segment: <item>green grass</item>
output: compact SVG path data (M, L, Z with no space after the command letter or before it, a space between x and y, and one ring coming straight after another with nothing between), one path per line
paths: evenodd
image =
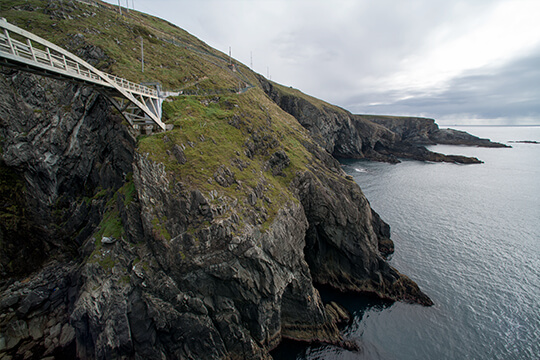
M118 190L118 193L123 195L124 199L124 205L127 206L135 199L136 195L136 189L135 185L133 181L133 173L130 172L126 177L126 181L122 187Z
M107 211L104 215L102 220L98 227L99 229L96 234L96 238L100 241L102 237L113 237L116 239L121 239L124 234L124 230L121 219L119 215L118 210L111 210L113 209Z
M215 56L226 57L181 29L163 20L135 11L119 16L116 6L101 2L99 7L90 6L80 2L74 2L35 0L7 0L2 2L2 14L8 21L53 43L74 52L88 44L92 44L102 49L110 60L98 63L97 67L137 83L143 81L159 81L165 89L178 89L189 83L205 77L209 80L200 85L203 89L216 88L238 88L238 76L227 68L225 60L221 60ZM141 67L141 38L143 43L145 65L143 74ZM84 42L74 41L76 35L83 35ZM209 54L213 54L212 61L208 61ZM172 45L172 40L178 45Z
M180 96L163 103L163 120L176 126L173 131L138 137L138 152L165 166L168 176L181 183L187 191L198 189L209 199L217 193L213 204L238 202L235 210L242 218L253 213L268 213L261 228L266 230L282 206L290 201L298 201L289 189L291 182L298 172L306 171L313 157L303 145L312 142L307 133L293 117L283 111L265 95L259 86L241 94L229 93L227 89L236 89L244 83L258 84L256 75L242 64L236 63L238 72L229 70L227 56L166 21L135 11L120 17L115 6L103 2L99 8L76 2L64 2L8 0L2 3L2 11L7 20L72 51L90 44L101 48L108 57L99 65L105 70L134 82L159 81L165 89L180 89L206 92L219 91L220 95L196 96ZM124 231L116 206L109 204L96 235L121 237ZM286 152L291 164L283 170L283 175L274 176L267 166L268 160L278 149ZM233 172L237 183L227 187L217 183L214 174L223 165ZM135 186L130 176L114 198L122 194L126 206L136 198ZM293 89L276 85L279 91L306 99L318 107L332 106ZM169 240L171 236L166 228L167 219L157 218L151 223L157 236ZM256 205L249 205L247 199L257 186L263 186L266 200L258 199ZM179 163L174 155L175 146L181 148L188 161L184 164ZM140 51L141 38L144 45L145 71L141 72ZM82 34L84 41L77 43L78 34ZM230 210L222 218L232 215ZM250 148L255 149L253 154L248 153ZM211 226L203 223L199 227ZM195 234L197 229L189 229Z
M302 144L302 141L310 141L305 132L293 117L286 114L267 98L260 89L253 89L241 95L234 94L225 96L189 96L179 97L164 105L164 111L169 121L176 124L175 129L168 132L139 138L138 151L149 156L153 161L164 164L166 170L175 180L180 182L189 189L197 189L209 198L211 192L217 192L217 197L231 202L238 199L237 211L240 215L263 209L268 215L261 227L262 231L267 229L284 203L297 200L289 189L290 183L298 171L304 171L311 156ZM275 176L265 167L273 152L284 149L291 161L290 165L284 169L284 176ZM237 183L227 187L222 186L215 181L214 173L223 165L233 173ZM264 187L264 195L270 202L259 199L253 207L247 204L248 195L260 184ZM173 155L173 146L181 146L187 160L187 164L180 164ZM260 147L251 158L246 153L247 143L257 141ZM159 231L159 224L164 223L155 219L154 228ZM245 168L236 167L237 162L244 164ZM193 235L196 229L189 229ZM222 217L230 216L229 212Z
M107 255L101 258L102 259L97 260L97 263L104 269L110 272L116 263L115 259L110 255Z
M161 218L153 218L152 223L154 231L154 236L157 236L156 237L164 240L169 241L171 240L171 236L165 226L167 219L163 217Z

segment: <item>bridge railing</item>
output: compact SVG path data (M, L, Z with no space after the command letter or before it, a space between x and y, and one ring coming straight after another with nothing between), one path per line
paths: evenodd
M11 37L4 30L4 34L0 33L0 50L22 58L28 60L80 75L90 79L96 82L101 82L105 85L108 85L98 75L76 62L67 58L62 54L57 54L48 48L44 51L33 46L31 40L27 38L27 43L22 42ZM106 76L115 82L119 86L127 90L154 97L158 97L158 92L154 89L132 82L120 77L109 74Z
M113 104L133 126L139 126L142 122L146 127L156 125L166 131L170 126L161 121L163 96L155 89L129 81L120 77L102 72L70 52L38 36L16 26L8 23L5 19L0 17L0 63L10 66L37 73L46 76L56 76L65 77L115 90L106 94ZM128 101L126 104L123 100L117 101L118 96Z
M122 78L109 74L107 74L107 77L112 80L116 82L115 83L124 88L131 91L135 91L143 94L151 96L158 97L158 92L155 90L146 86L134 83Z

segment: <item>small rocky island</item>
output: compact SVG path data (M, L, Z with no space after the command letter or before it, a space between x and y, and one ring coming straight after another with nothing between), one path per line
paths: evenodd
M269 352L285 338L306 342L325 342L354 348L342 338L338 325L348 317L339 304L324 304L316 287L327 286L337 291L427 306L433 302L413 281L388 264L385 257L394 251L389 227L371 207L358 185L342 171L338 157L398 162L400 158L477 164L479 159L432 153L424 145L448 143L482 146L503 146L456 131L439 129L432 119L351 114L347 111L269 81L238 63L232 71L227 57L170 23L133 11L120 19L112 5L99 2L97 7L78 2L28 1L3 1L3 14L9 22L36 32L100 68L138 82L146 79L132 70L137 64L135 39L144 38L147 61L146 76L186 93L163 104L164 120L175 128L168 132L137 135L100 93L90 86L51 79L4 67L0 71L0 359L98 359L125 358L270 359ZM250 86L249 91L237 94L239 80Z

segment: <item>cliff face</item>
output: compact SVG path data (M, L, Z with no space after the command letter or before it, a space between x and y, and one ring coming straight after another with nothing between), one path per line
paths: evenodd
M330 153L337 157L352 158L387 159L388 157L379 153L374 149L386 148L397 141L398 137L392 132L382 126L355 116L344 110L305 96L297 91L286 89L271 82L262 77L258 77L262 87L273 101L284 110L296 118L310 133L317 143Z
M0 79L1 92L0 123L2 150L0 162L5 179L2 183L2 208L4 221L0 225L2 241L1 265L0 270L3 278L13 275L22 275L38 268L44 260L52 256L72 257L102 218L100 214L105 203L101 190L118 188L123 184L126 174L130 172L135 142L123 125L108 116L108 103L91 90L68 84L59 87L57 82L7 70ZM73 199L84 200L74 204Z
M398 131L335 108L269 91L270 83L258 86L240 95L225 90L241 81L256 83L258 78L240 65L233 72L217 52L169 24L136 12L121 19L105 4L94 7L74 2L58 3L31 0L22 5L14 2L5 15L50 35L89 61L135 81L143 75L133 71L133 39L144 38L150 76L194 92L220 95L180 96L163 103L164 119L176 127L170 132L136 137L100 94L91 88L5 69L0 70L0 358L35 359L46 357L92 359L128 358L269 359L269 351L285 338L345 345L337 326L343 313L337 305L324 304L315 286L325 284L338 290L375 295L385 299L430 305L431 301L413 281L389 266L384 257L393 251L389 227L372 209L359 187L342 170L334 156L395 160L392 148L408 137Z
M391 251L388 227L372 210L358 186L343 173L338 162L311 140L292 118L277 109L256 90L223 102L230 114L214 123L237 135L240 146L231 148L228 163L200 165L208 146L215 152L228 152L228 142L203 128L187 141L181 137L190 131L188 127L136 141L117 117L112 115L106 101L92 89L7 70L0 76L1 97L2 193L1 217L10 221L1 223L2 272L0 353L21 359L52 355L61 358L102 359L120 356L262 359L285 337L307 341L342 342L334 312L328 312L314 284L327 284L344 291L369 292L388 299L430 304L430 299L411 281L387 265L381 253ZM265 111L263 116L250 115L245 104L257 103ZM276 128L279 119L287 119L291 127ZM201 99L200 107L212 106L211 101ZM188 175L200 166L202 173Z
M452 162L465 163L481 163L479 159L461 156L440 154L427 150L424 145L447 144L492 147L506 147L506 145L492 142L487 139L481 139L464 132L448 129L440 129L433 119L414 117L407 117L364 115L354 115L345 110L310 97L296 90L273 83L260 76L259 81L265 92L284 110L295 117L311 134L316 141L331 154L338 158L354 158L390 162L399 162L398 158L408 158L423 161Z

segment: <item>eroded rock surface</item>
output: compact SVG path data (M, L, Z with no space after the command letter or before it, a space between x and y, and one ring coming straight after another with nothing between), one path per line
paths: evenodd
M479 138L462 131L447 129L440 129L433 119L414 117L382 116L370 115L356 115L336 106L332 106L317 99L312 98L293 89L289 89L271 82L259 75L261 85L270 98L284 110L295 117L310 133L315 140L331 154L338 158L365 159L395 163L399 162L399 158L404 158L425 161L462 163L466 164L481 163L480 159L456 155L447 155L434 152L426 149L425 145L445 144L490 147L507 147L506 145Z
M413 282L388 265L383 256L393 250L388 227L372 210L358 186L344 174L336 160L302 134L297 141L310 152L310 165L294 174L289 186L292 196L273 212L272 185L261 178L253 183L239 180L234 171L248 171L257 179L258 171L246 170L252 158L267 156L261 171L284 182L292 162L275 137L260 130L246 134L245 146L237 152L250 154L245 160L235 159L217 168L212 177L199 180L224 189L240 187L251 194L245 200L183 184L162 163L137 150L137 142L118 118L111 114L106 100L89 88L5 70L0 78L0 118L2 182L2 202L0 208L1 217L11 220L0 225L1 266L0 301L0 356L19 360L48 357L91 359L129 358L270 359L269 351L284 338L344 344L336 324L346 316L336 306L326 307L314 285L327 284L339 290L375 294L383 298L429 305L430 301ZM181 166L191 162L179 145L169 155ZM373 125L388 138L395 137L387 129Z

